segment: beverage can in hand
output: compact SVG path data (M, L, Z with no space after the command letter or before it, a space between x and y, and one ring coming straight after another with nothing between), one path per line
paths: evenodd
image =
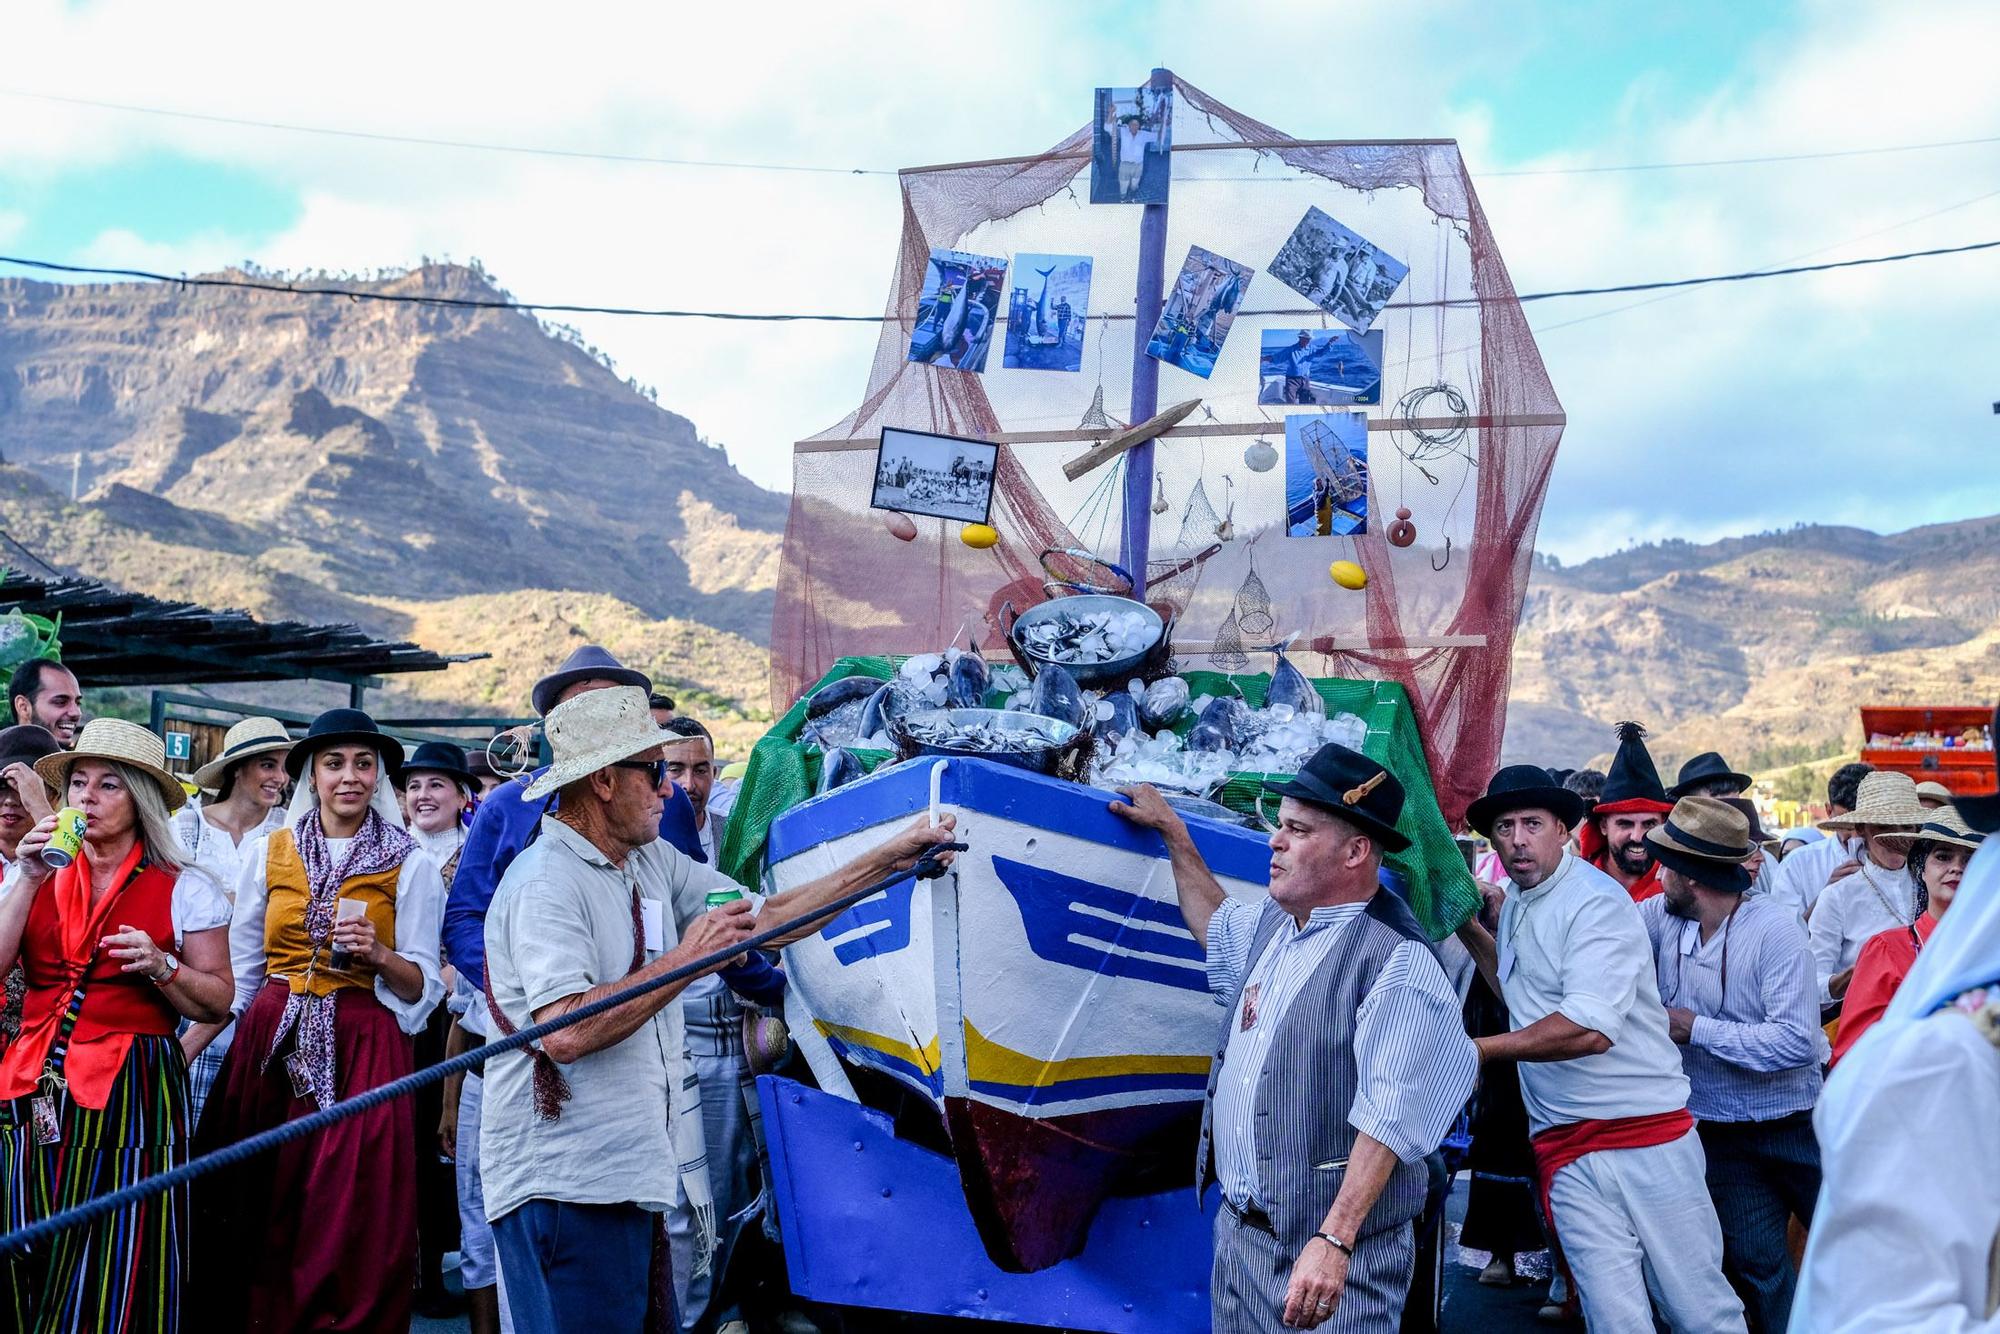
M742 899L746 896L741 888L716 888L709 890L705 897L705 904L710 910Z
M65 807L57 813L57 822L48 842L40 854L44 863L54 869L60 869L72 863L79 852L86 829L86 818L82 810L72 807Z

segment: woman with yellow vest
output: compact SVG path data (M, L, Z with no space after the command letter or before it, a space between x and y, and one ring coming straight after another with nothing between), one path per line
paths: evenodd
M436 862L401 829L391 781L403 749L360 710L338 709L321 714L286 757L298 787L285 825L244 856L230 935L239 1031L203 1113L196 1148L211 1151L412 1072L413 1039L442 995L438 941L445 890ZM411 1102L402 1098L196 1183L194 1309L201 1329L399 1331L409 1326L416 1247L415 1134Z
M83 728L74 749L37 760L34 772L86 819L81 842L65 845L72 858L53 871L44 856L60 817L49 815L21 838L0 906L0 973L20 959L28 981L20 1034L0 1062L0 1230L10 1230L179 1165L188 1154L188 1071L174 1033L182 1016L205 1022L226 1016L232 989L227 944L228 904L220 883L186 861L168 822L185 793L166 769L163 741L142 726L99 718ZM179 1329L187 1237L185 1189L158 1194L0 1265L0 1326L23 1331L118 1330L151 1334Z

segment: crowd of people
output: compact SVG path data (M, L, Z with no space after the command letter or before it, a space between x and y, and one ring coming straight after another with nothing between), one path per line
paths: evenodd
M454 1250L474 1332L726 1330L744 1317L745 1251L767 1245L754 1076L785 1043L769 1018L786 985L773 953L730 948L765 932L773 951L811 929L814 912L927 856L948 862L954 821L917 821L821 879L766 897L719 869L730 799L708 730L603 649L585 645L533 688L551 762L505 779L478 753L430 740L409 750L359 709L329 709L297 736L274 718L245 718L184 782L150 729L83 712L83 687L57 662L28 663L8 687L16 725L0 731L0 971L10 979L0 1050L0 1231L10 1230L709 957L729 958L446 1080L430 1101L396 1098L7 1258L0 1295L19 1330L400 1330L443 1293L442 1257ZM1398 775L1336 743L1279 785L1267 899L1227 896L1175 810L1151 787L1128 788L1111 809L1162 839L1187 927L1204 948L1221 1018L1194 1166L1218 1202L1211 1290L1216 1331L1413 1329L1412 1282L1448 1182L1439 1148L1470 1116L1470 1186L1461 1244L1492 1256L1479 1281L1513 1284L1524 1253L1550 1250L1558 1270L1543 1315L1605 1331L1991 1329L2000 1277L2000 1060L2000 865L1981 840L2000 823L2000 798L1960 799L1894 772L1840 768L1818 828L1765 832L1745 774L1699 755L1666 787L1637 726L1625 725L1606 773L1503 767L1466 813L1483 908L1443 942L1429 939L1382 865L1406 846Z

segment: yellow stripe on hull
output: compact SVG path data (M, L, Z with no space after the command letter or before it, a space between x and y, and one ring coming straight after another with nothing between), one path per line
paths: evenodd
M976 1084L996 1084L1044 1089L1079 1080L1142 1075L1208 1075L1211 1055L1128 1055L1088 1056L1042 1059L1013 1049L989 1039L966 1020L964 1027L969 1081Z
M940 1040L935 1036L921 1049L909 1042L845 1025L814 1019L815 1026L823 1035L837 1038L852 1047L857 1047L895 1058L917 1068L926 1076L936 1076L940 1070Z

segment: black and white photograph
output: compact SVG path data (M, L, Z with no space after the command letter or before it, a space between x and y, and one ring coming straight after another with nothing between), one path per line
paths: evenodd
M1311 206L1270 265L1267 271L1320 308L1360 333L1368 330L1408 273L1410 268L1316 207Z
M1077 372L1081 366L1093 261L1088 256L1016 254L1003 362L1004 368Z
M1260 332L1260 404L1342 406L1379 404L1381 395L1383 334L1379 329L1360 334L1344 328L1317 329L1267 328Z
M1252 268L1194 245L1164 303L1160 318L1151 334L1146 350L1148 355L1205 379L1209 378L1253 275Z
M983 372L998 319L1007 266L1007 259L936 248L930 252L907 360L923 364L935 364L970 372Z
M1096 89L1090 200L1094 204L1137 203L1166 203L1169 195L1173 96L1171 87L1159 89L1143 86L1134 88L1100 88Z
M982 441L890 427L882 430L870 507L970 523L986 523L989 517L998 445Z

